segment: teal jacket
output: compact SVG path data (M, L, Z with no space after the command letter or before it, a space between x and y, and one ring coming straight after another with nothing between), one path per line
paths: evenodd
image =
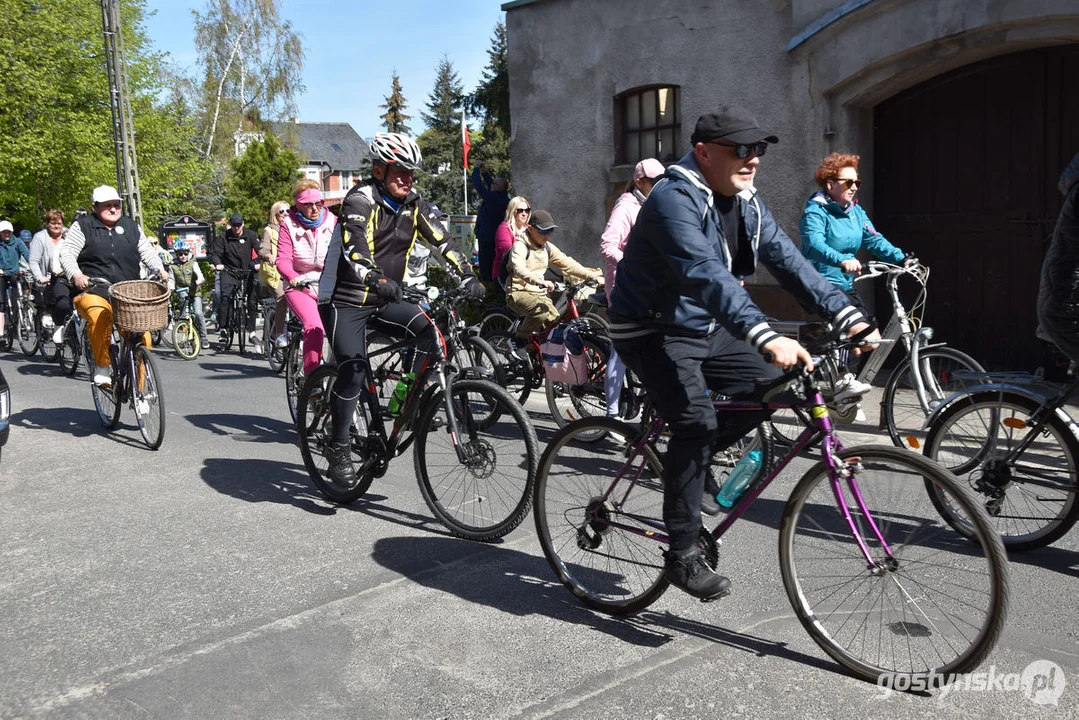
M904 260L904 252L893 245L876 230L866 214L856 202L845 210L837 203L830 200L824 192L818 192L807 201L800 224L802 252L828 281L849 292L853 286L853 275L844 272L839 266L842 261L855 258L857 252L863 248L869 250L877 259L898 264Z
M23 241L17 237L13 236L7 243L0 239L0 269L9 275L13 275L18 272L20 267L19 260L20 257L29 262L29 253L27 248Z

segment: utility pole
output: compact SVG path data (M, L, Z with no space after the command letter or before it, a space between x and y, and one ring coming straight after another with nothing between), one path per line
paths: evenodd
M127 214L141 227L143 218L138 176L132 113L128 88L126 59L123 46L119 0L101 0L106 66L108 73L113 142L115 151L118 194L125 200Z

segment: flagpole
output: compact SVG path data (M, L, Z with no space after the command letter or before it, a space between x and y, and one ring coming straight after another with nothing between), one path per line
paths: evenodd
M464 200L464 214L469 215L468 200L468 173L467 162L463 162L463 178ZM462 109L462 138L463 160L467 157L467 151L465 148L466 138L465 111Z

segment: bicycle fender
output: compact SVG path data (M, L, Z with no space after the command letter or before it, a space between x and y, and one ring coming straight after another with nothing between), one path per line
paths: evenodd
M923 423L922 429L927 431L937 419L941 415L957 401L967 396L988 391L1003 393L1015 394L1025 397L1038 403L1044 403L1050 400L1049 396L1022 385L1011 383L986 383L978 385L971 386L950 395L934 410L930 414Z

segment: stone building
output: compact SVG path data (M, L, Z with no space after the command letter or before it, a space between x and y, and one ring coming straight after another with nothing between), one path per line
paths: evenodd
M814 190L812 174L823 155L836 150L861 154L861 201L881 232L902 249L915 252L932 268L926 322L945 340L995 367L1031 367L1044 360L1044 351L1034 339L1034 303L1041 260L1062 199L1055 189L1057 175L1079 146L1079 0L518 0L504 4L508 34L514 185L536 207L549 208L562 228L560 244L583 259L598 263L598 240L609 208L640 157L656 156L669 163L685 153L696 117L727 101L744 105L781 138L758 170L757 187L784 229L796 240L801 208ZM769 313L785 320L801 312L759 272L752 293ZM889 314L877 290L876 305Z

